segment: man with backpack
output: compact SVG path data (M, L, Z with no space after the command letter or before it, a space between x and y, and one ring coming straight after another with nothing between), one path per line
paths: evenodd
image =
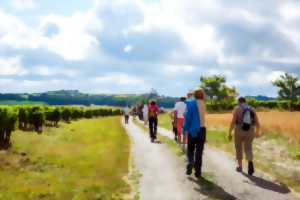
M157 131L158 117L159 112L160 114L160 110L159 108L154 100L152 100L149 105L148 110L149 129L151 141L153 143L156 139Z
M244 146L244 151L246 155L246 159L248 160L248 174L252 176L255 171L253 161L253 152L252 145L254 137L259 137L260 124L256 113L253 108L248 105L244 97L240 97L238 100L238 105L233 112L233 116L229 131L229 135L228 137L231 142L232 138L232 132L234 128L234 140L236 152L236 157L238 164L236 169L238 172L242 172L243 168L242 162L243 158L243 148Z

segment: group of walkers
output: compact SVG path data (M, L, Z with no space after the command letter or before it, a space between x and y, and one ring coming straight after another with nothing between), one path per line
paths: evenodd
M160 113L160 109L155 100L151 100L149 104L145 103L142 108L142 115L141 115L145 125L149 124L149 132L150 138L152 143L156 142L157 136L158 117L159 113ZM128 119L129 119L130 112L130 108L127 106L124 108L125 124L127 124L129 123ZM133 109L132 111L132 115L135 116L136 114L134 110L136 109Z
M204 147L206 140L206 117L205 94L204 89L198 88L193 91L189 91L186 97L182 97L176 102L171 114L173 130L176 142L184 147L187 145L187 153L188 163L186 169L186 174L191 175L194 169L196 178L200 178L202 175L202 159ZM255 171L253 161L253 151L252 147L253 139L257 136L259 136L260 124L256 113L253 108L248 105L244 97L240 97L238 100L238 105L234 108L232 120L230 126L228 138L231 141L233 137L236 151L237 167L235 171L242 172L243 168L243 151L245 152L248 163L248 174L252 176ZM160 110L155 101L151 101L149 104L145 104L143 108L143 116L145 124L149 123L149 130L151 142L155 142L156 140L158 117ZM128 123L129 109L124 108L125 118L125 122Z

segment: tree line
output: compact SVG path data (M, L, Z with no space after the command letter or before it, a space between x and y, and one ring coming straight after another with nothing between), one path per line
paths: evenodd
M96 108L68 107L40 106L2 106L0 109L0 149L6 149L11 146L11 142L10 138L12 132L18 128L19 129L25 131L35 131L40 135L43 131L43 127L45 126L58 127L60 121L69 123L73 120L76 120L84 118L90 119L91 118L103 116L113 116L122 114L122 110L117 108Z
M250 105L256 108L281 109L283 110L300 111L300 89L299 78L295 75L285 73L271 83L276 87L278 87L278 98L273 100L263 101L258 101L252 97L246 97ZM235 87L231 87L226 84L226 80L225 76L219 75L212 76L200 77L200 87L204 89L207 95L207 109L210 111L227 111L233 109L236 104L236 97L239 95Z
M158 99L160 105L164 107L169 108L173 107L175 102L177 98L173 97L162 96L158 95L154 89L148 93L142 94L113 95L97 94L88 94L82 93L76 90L60 90L56 91L42 93L28 94L27 93L21 94L0 94L0 101L8 101L10 100L22 102L21 101L39 102L43 102L49 105L83 105L87 106L92 105L102 105L123 107L127 105L134 105L138 102L152 98Z

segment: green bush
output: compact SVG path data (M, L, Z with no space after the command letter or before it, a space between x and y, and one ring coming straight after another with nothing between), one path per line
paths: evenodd
M45 113L43 109L40 107L36 106L29 109L29 122L33 127L36 132L41 133L42 131L43 126L45 122Z
M0 108L0 149L6 149L11 145L10 138L12 131L14 131L18 120L18 113L14 109L6 107L2 107L4 108Z

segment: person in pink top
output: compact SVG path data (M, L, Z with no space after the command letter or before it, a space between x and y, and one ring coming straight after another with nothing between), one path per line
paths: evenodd
M158 115L160 112L160 110L155 101L151 101L149 105L148 112L149 130L151 141L152 142L154 142L156 140L157 130L158 119Z

